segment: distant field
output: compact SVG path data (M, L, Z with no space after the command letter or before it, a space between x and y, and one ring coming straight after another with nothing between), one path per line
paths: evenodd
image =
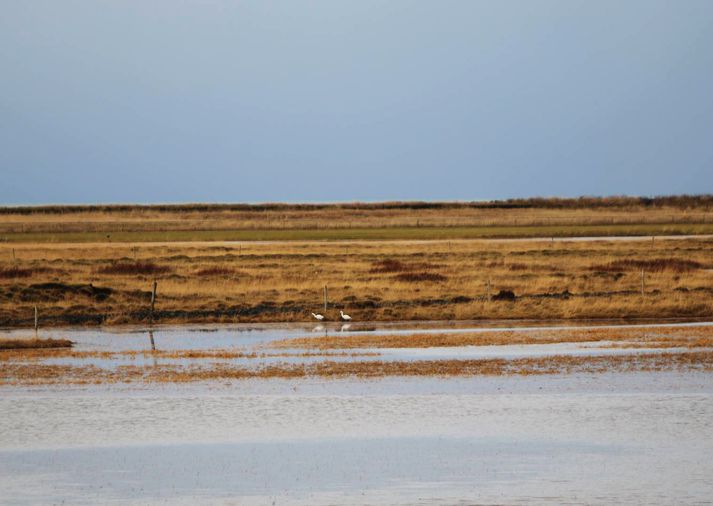
M72 242L249 241L432 240L527 237L679 235L713 234L713 197L697 197L666 197L657 199L619 198L599 199L536 199L512 201L461 203L434 203L412 202L297 205L283 204L237 205L76 206L0 208L0 242L19 243Z
M713 233L713 223L700 224L642 224L528 226L438 227L343 228L339 229L271 229L160 231L78 232L62 232L54 233L42 232L8 233L0 235L0 241L12 243L29 243L138 242L229 241L313 241L366 240L442 240L455 239L561 237L617 236L707 235Z

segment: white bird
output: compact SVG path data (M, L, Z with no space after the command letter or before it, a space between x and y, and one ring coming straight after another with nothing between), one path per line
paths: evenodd
M346 314L341 310L340 311L340 315L342 320L345 321L350 321L352 320L351 316L350 316Z
M323 321L324 319L324 315L320 314L311 313L314 318L319 321Z

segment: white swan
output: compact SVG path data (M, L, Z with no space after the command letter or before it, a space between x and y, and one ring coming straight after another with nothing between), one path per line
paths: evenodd
M352 320L351 316L350 316L346 314L341 310L340 311L340 315L342 320L345 321L350 321Z
M320 314L311 313L314 318L319 321L323 321L324 319L324 315Z

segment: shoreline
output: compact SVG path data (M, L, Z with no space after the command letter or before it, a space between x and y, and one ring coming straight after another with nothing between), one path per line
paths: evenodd
M646 328L650 327L713 326L713 315L700 317L640 318L594 318L552 319L521 318L505 319L435 320L397 320L375 321L353 321L349 323L352 332L374 332L373 327L393 328L389 333L419 333L418 327L429 327L428 333L432 327L438 327L440 332L446 333L450 332L495 331L504 329L521 331L536 330L566 330L608 328ZM152 325L141 323L127 323L113 324L40 326L39 333L55 331L61 332L74 331L99 331L111 333L162 331L181 329L192 331L208 330L277 329L291 329L302 328L306 331L312 330L318 325L330 330L339 330L345 323L336 321L319 322L312 320L296 321L216 322L204 321L156 323ZM5 332L15 333L24 332L34 335L34 328L19 326L0 326L0 333Z

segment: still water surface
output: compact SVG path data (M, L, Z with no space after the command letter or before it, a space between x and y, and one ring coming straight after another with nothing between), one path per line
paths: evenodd
M220 504L382 504L711 504L713 488L713 374L660 372L522 377L426 378L254 380L173 385L128 385L21 387L0 387L0 504ZM304 335L312 328L259 326L250 328L162 329L154 335L158 349L253 349L275 339ZM67 337L78 342L77 350L148 350L147 334L141 330L108 333L100 330L57 330L52 337ZM378 350L386 356L413 359L473 353L597 353L572 343L529 347L484 347L480 349ZM412 332L414 328L391 329Z
M572 504L708 504L713 494L713 376L705 374L641 373L586 376L426 379L255 381L173 387L14 390L4 391L0 403L0 503L7 504L513 504L563 503Z

